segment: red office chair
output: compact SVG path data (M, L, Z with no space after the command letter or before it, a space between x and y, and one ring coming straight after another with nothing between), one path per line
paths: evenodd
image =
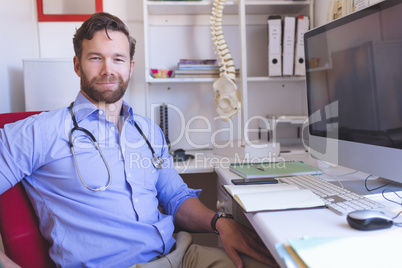
M54 263L50 258L48 253L50 245L43 237L39 230L39 226L37 217L29 200L21 181L0 196L0 232L3 242L5 254L12 260L23 268L36 268L55 267ZM3 128L5 124L17 121L41 112L23 112L17 113L0 114L0 128Z

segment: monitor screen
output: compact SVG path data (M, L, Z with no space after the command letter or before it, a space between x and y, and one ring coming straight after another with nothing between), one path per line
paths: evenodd
M402 26L402 0L388 0L351 14L305 33L306 79L309 118L310 152L317 158L390 179L402 181L402 166L396 158L402 159Z

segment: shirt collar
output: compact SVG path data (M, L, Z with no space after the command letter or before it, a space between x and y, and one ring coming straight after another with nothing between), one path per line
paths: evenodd
M93 114L99 117L104 117L105 115L105 110L97 107L93 104L80 92L79 92L74 102L73 109L74 114L77 121L78 122L79 122L85 118ZM133 124L134 122L134 115L132 107L129 105L124 101L123 102L123 115L124 121L127 117L129 122Z

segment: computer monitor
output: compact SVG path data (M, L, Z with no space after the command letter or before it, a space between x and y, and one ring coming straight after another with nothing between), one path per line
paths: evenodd
M306 66L306 79L309 120L308 124L310 153L315 158L395 181L402 182L402 0L387 0L351 14L309 31L304 35Z

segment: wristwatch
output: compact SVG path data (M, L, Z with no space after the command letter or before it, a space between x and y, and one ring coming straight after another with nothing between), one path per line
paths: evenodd
M217 212L217 214L215 214L211 221L211 226L213 231L217 234L219 234L219 233L216 229L216 223L219 218L227 218L234 219L233 215L227 213Z

